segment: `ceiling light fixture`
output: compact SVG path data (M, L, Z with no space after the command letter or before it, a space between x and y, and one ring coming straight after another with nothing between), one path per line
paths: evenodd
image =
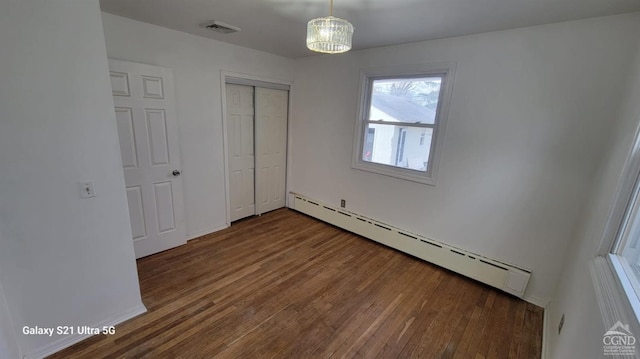
M341 18L333 17L333 0L330 0L330 16L318 18L309 21L307 27L307 37L306 41L308 49L317 52L333 54L346 52L350 50L352 45L352 37L354 29L350 22Z

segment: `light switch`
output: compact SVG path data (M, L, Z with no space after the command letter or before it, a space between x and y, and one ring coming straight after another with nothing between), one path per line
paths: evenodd
M96 197L94 186L92 182L82 182L78 185L80 185L80 194L81 198L89 198Z

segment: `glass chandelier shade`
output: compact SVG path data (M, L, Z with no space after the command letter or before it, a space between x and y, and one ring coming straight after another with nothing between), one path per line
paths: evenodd
M306 42L309 49L317 52L333 54L346 52L350 50L352 45L352 37L354 29L352 25L349 21L331 16L317 18L309 21L307 27L307 37ZM331 15L332 13L332 5L333 1L331 1Z

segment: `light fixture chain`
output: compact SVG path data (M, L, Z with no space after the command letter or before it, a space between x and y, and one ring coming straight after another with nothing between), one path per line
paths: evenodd
M330 16L333 16L333 0L330 0Z

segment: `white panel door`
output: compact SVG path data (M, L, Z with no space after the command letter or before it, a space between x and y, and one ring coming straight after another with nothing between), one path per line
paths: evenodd
M256 107L255 136L256 152L256 213L260 214L280 208L285 206L286 151L287 143L288 91L255 87Z
M110 73L126 188L136 259L178 246L186 243L186 235L180 163L172 70L166 68L121 61L109 60Z
M230 217L232 222L255 214L255 206L254 187L255 176L254 171L255 167L254 148L254 88L250 86L226 84L228 156L229 169Z

